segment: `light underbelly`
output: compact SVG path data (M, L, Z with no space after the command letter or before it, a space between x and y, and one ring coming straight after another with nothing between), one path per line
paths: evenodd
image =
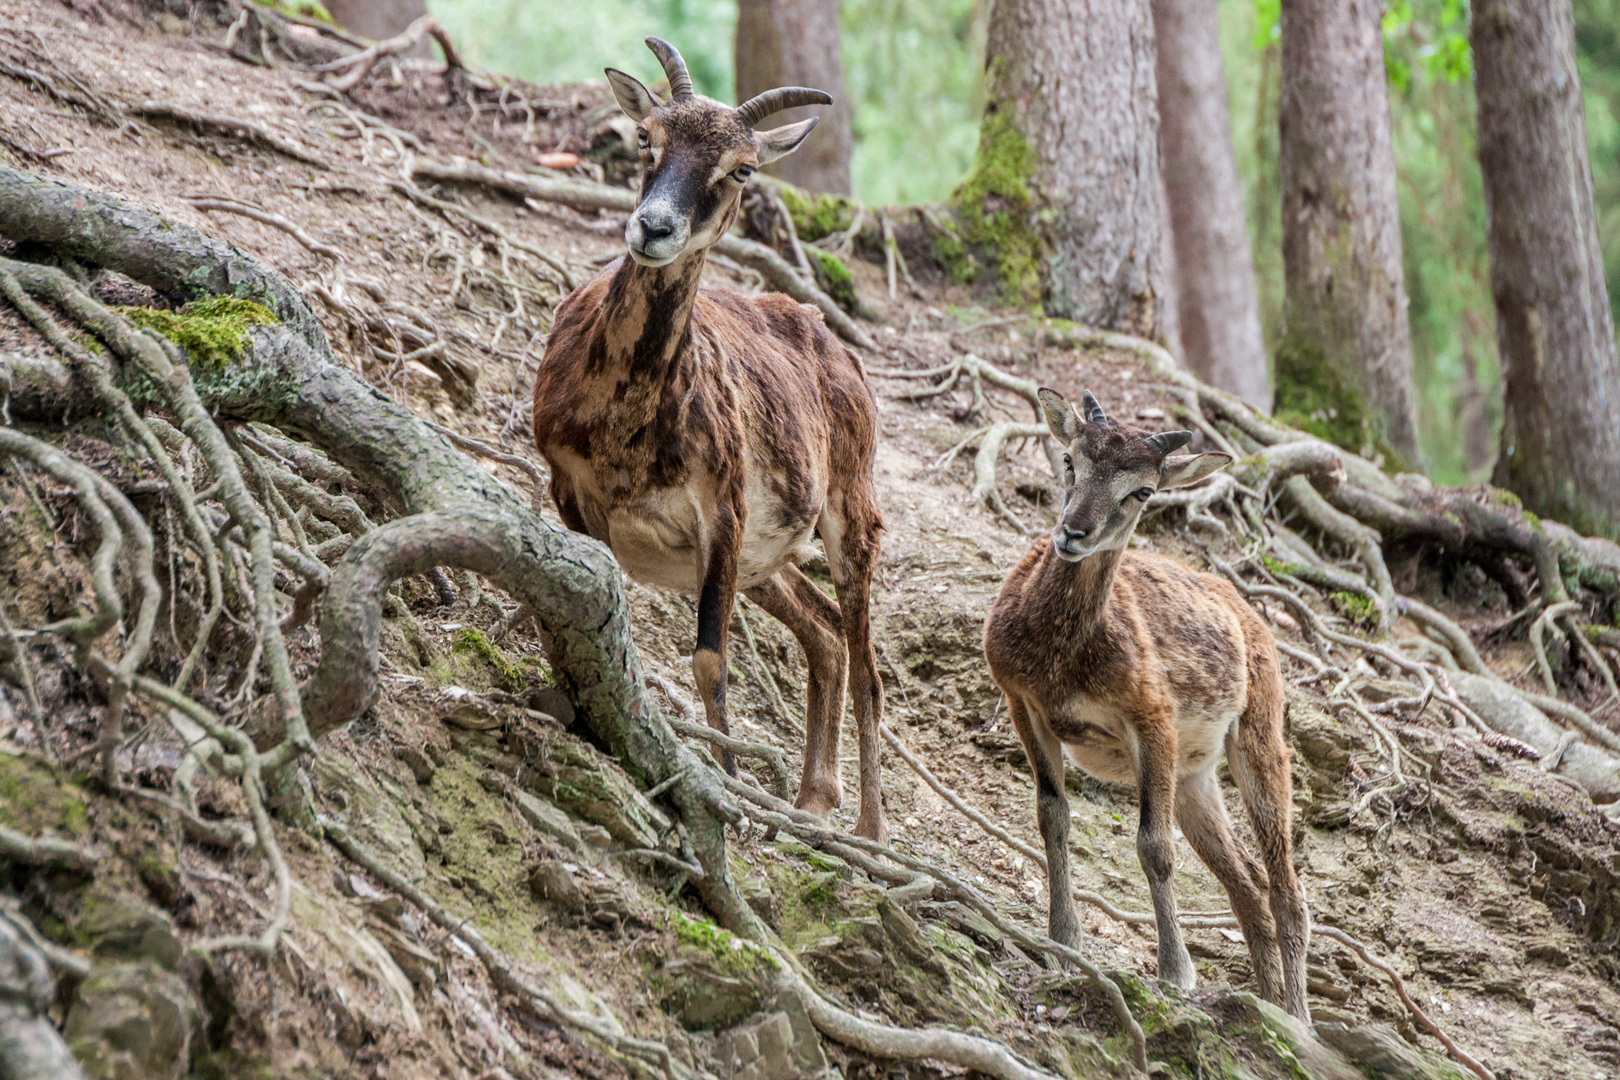
M609 544L623 569L639 583L695 595L701 591L705 571L701 525L695 506L689 513L670 513L667 504L659 514L650 513L646 506L611 510L605 515ZM814 530L814 522L792 529L768 529L752 517L745 529L737 566L737 589L744 590L765 581L785 564L801 562L812 553L808 545Z
M1135 786L1137 781L1136 756L1123 717L1112 709L1084 699L1078 699L1068 703L1054 727L1068 760L1098 780ZM1228 731L1237 717L1234 710L1218 707L1210 709L1183 709L1176 718L1176 772L1178 777L1203 772L1220 761Z

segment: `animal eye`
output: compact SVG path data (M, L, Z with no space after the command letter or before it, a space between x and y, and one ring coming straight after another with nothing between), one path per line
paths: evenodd
M1066 454L1063 457L1063 461L1065 468L1069 468L1072 469L1072 459L1070 455Z
M731 177L739 183L746 183L755 171L755 168L750 166L740 166L732 172Z
M1136 497L1144 501L1148 499L1155 493L1153 488L1149 487L1143 487L1134 493Z
M645 149L649 144L649 134L647 129L638 127L637 134L638 146Z

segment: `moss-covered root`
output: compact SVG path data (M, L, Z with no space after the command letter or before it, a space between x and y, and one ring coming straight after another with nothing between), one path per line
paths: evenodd
M154 330L182 348L192 364L216 369L242 356L250 345L248 330L253 327L273 324L278 321L273 312L263 305L254 301L228 296L218 296L190 303L175 312L143 307L120 307L115 309L140 328Z
M812 247L804 247L804 253L812 262L818 285L845 311L852 315L864 315L865 309L861 302L851 273L844 261L834 254Z

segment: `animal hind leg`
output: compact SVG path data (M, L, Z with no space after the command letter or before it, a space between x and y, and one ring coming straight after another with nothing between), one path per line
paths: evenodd
M882 522L870 489L855 488L830 501L819 525L835 584L849 663L849 691L855 715L859 749L860 809L855 828L856 835L881 842L888 840L882 802L878 727L882 719L883 692L870 630L869 611L871 584L876 568ZM839 766L831 750L825 764L833 771Z
M709 726L725 734L730 734L726 711L727 681L727 652L729 628L736 597L737 562L742 532L742 515L732 506L722 503L718 508L698 602L697 639L692 660L693 671ZM735 776L737 772L735 757L730 751L722 751L722 764L728 774Z
M1283 977L1283 1007L1298 1019L1310 1021L1306 995L1306 955L1310 933L1310 919L1302 888L1293 864L1291 752L1283 736L1283 688L1275 650L1269 631L1255 616L1251 625L1248 705L1228 743L1228 762L1241 794L1269 876L1269 902L1277 930Z
M1280 1005L1283 999L1282 971L1273 916L1267 904L1267 874L1235 837L1214 769L1178 779L1175 802L1177 821L1191 846L1224 887L1248 945L1261 997Z
M795 566L787 565L767 581L746 591L746 595L791 631L805 652L808 670L804 770L795 805L823 818L841 803L841 783L836 766L840 724L843 710L847 661L838 605Z

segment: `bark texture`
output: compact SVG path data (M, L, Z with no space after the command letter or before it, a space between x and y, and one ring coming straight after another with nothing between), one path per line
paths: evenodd
M1285 274L1285 333L1276 366L1278 416L1353 450L1416 466L1417 450L1411 350L1381 31L1382 4L1375 0L1312 3L1284 0L1281 11L1282 82L1279 110L1279 157Z
M1150 338L1160 337L1161 295L1158 128L1152 16L1148 0L1001 0L992 9L987 47L989 92L974 169L952 198L969 247L992 258L1003 293L1014 302L1042 301L1050 314Z
M1479 152L1489 216L1488 236L1499 348L1504 374L1505 412L1494 482L1515 491L1530 509L1588 531L1620 535L1620 370L1597 227L1569 0L1483 0L1474 8L1471 31L1479 109Z
M1215 0L1154 0L1152 9L1156 48L1162 164L1175 262L1175 302L1183 362L1203 380L1232 393L1258 409L1269 411L1272 397L1241 187L1234 154Z
M820 115L821 122L799 150L768 167L766 171L809 191L848 195L851 191L850 161L852 149L851 107L845 87L839 33L837 0L740 0L735 47L736 94L739 102L775 87L797 85L823 90L835 99L831 107L791 109L770 121L773 127Z

